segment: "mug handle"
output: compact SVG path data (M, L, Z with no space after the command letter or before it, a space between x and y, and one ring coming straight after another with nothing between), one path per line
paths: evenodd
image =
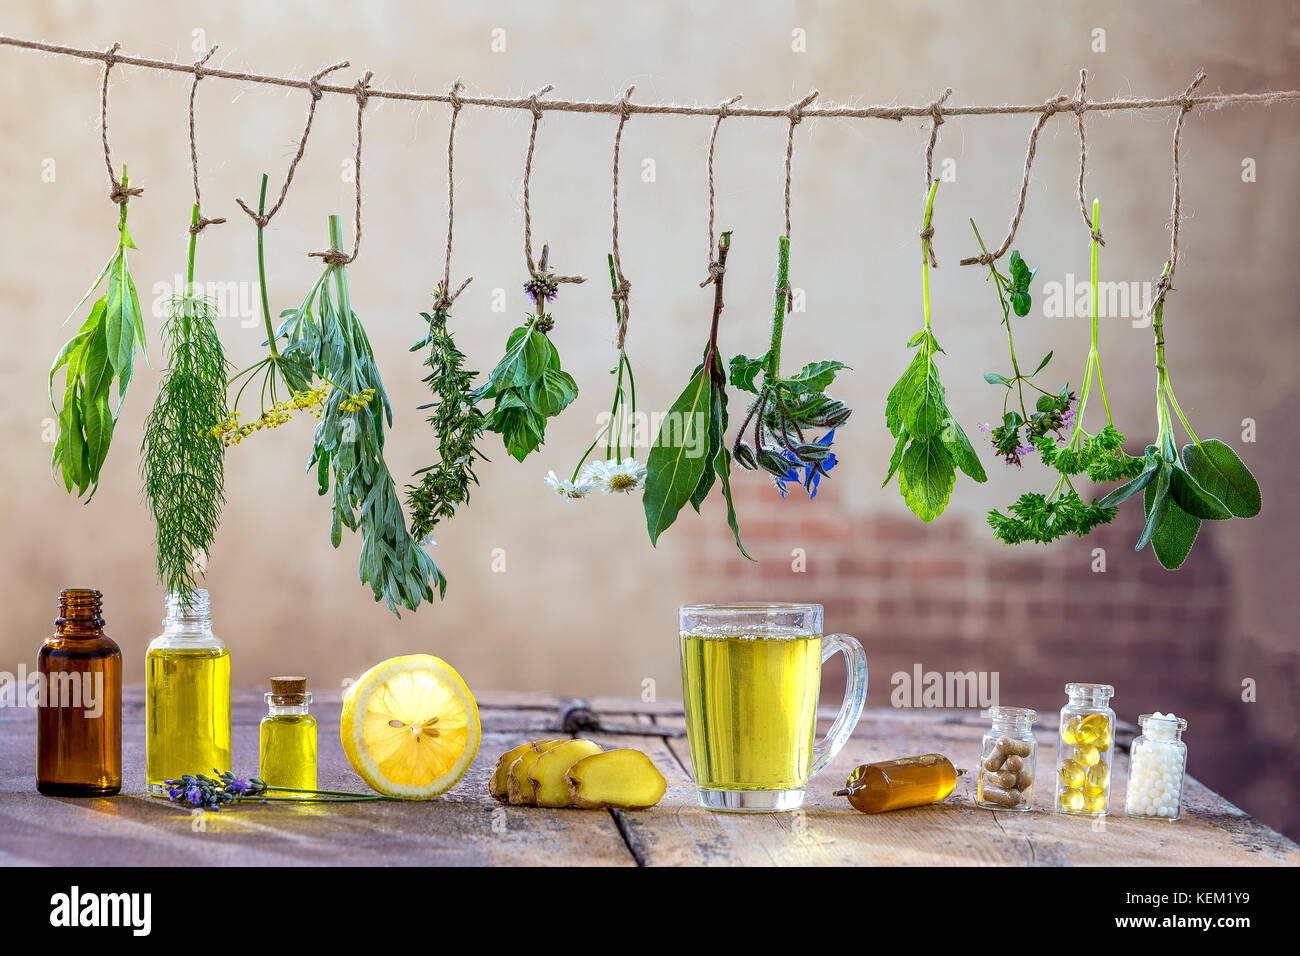
M836 756L847 742L858 722L865 703L868 685L868 666L865 652L861 644L854 638L845 634L833 634L823 638L822 661L823 665L835 652L845 655L847 665L846 696L826 736L813 747L813 761L809 773L809 779L821 772Z

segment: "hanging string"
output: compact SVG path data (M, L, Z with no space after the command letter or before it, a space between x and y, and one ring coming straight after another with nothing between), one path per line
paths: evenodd
M447 188L448 222L443 277L438 296L433 306L435 311L447 311L472 280L472 276L466 278L454 292L450 292L450 268L453 238L454 210L454 148L457 119L463 104L460 97L460 91L465 87L458 77L449 91L451 110L447 151Z
M121 44L116 42L103 56L104 64L101 97L101 136L105 162L111 187L109 197L112 202L121 205L127 203L129 199L143 194L143 187L132 187L124 189L115 174L112 162L108 136L107 110L109 74L113 66L117 61L116 53Z
M1200 70L1181 96L1181 104L1172 139L1172 183L1173 195L1171 211L1171 242L1167 269L1158 281L1149 312L1162 303L1172 287L1172 281L1177 265L1180 249L1179 245L1181 214L1181 189L1180 144L1183 127L1187 116L1196 105L1192 95L1206 78L1205 70Z
M312 257L320 257L327 265L346 265L354 261L358 254L362 236L361 204L362 200L362 140L363 118L368 99L368 84L374 73L369 70L355 86L355 95L357 103L356 146L354 165L355 202L354 215L354 243L351 255L345 255L341 250L333 248L318 252L307 253Z
M328 74L351 65L347 61L342 61L320 71L309 78L306 85L311 97L306 120L295 154L289 165L278 198L272 207L264 215L260 215L241 199L236 198L236 202L250 218L254 220L260 228L265 228L283 204L297 167L304 154L317 106L323 95L323 89L319 81ZM208 71L208 75L215 75L215 71Z
M625 124L631 114L629 99L636 86L629 86L625 92L621 101L623 106L617 127L613 151L612 200L612 257L616 286L611 296L619 310L620 319L616 337L616 348L621 352L624 348L630 313L629 305L630 283L622 273L619 242L619 223L618 202L621 141Z
M708 206L708 276L698 284L702 288L721 279L725 272L725 266L717 260L715 253L715 193L714 166L715 146L721 122L729 113L731 107L742 98L738 94L719 104L709 140L707 160Z
M926 175L926 187L927 193L933 183L933 155L937 143L939 128L945 121L943 115L943 105L953 92L952 88L947 88L939 97L930 103L931 128L925 155ZM933 247L934 228L932 222L920 234L928 254L930 266L935 269L939 266Z
M532 120L525 162L523 182L524 248L529 275L534 279L546 279L546 252L545 247L540 265L534 260L532 249L532 237L530 203L530 183L537 130L543 113L539 98L551 90L553 86L549 84L534 92L527 100L532 113ZM581 283L586 281L585 277L553 275L548 277L553 281L559 283Z
M1088 108L1086 92L1087 70L1081 68L1077 94L1073 107L1077 120L1080 150L1078 186L1078 196L1082 217L1092 238L1101 246L1105 246L1105 242L1100 231L1093 224L1087 205L1084 187L1087 150L1084 114Z
M813 90L809 95L788 108L789 123L785 159L784 206L785 222L785 230L784 235L789 239L791 232L791 196L792 162L795 127L802 121L804 108L811 104L818 96L818 90Z
M1074 107L1068 97L1062 94L1045 102L1033 126L1029 137L1018 200L1007 234L1001 244L995 251L961 259L959 265L988 265L1005 255L1013 241L1025 209L1032 165L1036 152L1038 136L1049 118L1061 110Z
M188 112L190 151L191 155L194 198L195 205L200 209L197 219L189 229L190 234L197 234L209 225L225 223L226 219L222 217L209 218L202 216L196 138L195 103L197 90L199 82L203 75L203 66L215 53L218 47L214 46L199 60L194 65L194 77L190 92Z

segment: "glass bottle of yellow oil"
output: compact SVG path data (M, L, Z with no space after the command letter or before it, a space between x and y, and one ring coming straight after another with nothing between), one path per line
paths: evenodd
M317 720L308 712L312 696L307 689L307 678L295 676L282 676L270 678L271 690L264 696L269 709L260 726L259 776L268 786L302 790L315 790L317 786Z
M146 657L146 778L150 793L158 797L167 795L165 781L191 774L231 770L231 686L230 653L226 644L212 632L208 591L199 588L186 600L176 593L168 594L163 632L149 645Z

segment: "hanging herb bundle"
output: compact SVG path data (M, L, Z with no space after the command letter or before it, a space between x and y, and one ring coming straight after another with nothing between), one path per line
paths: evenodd
M560 479L552 470L544 479L557 495L568 500L584 499L598 488L605 494L619 493L630 494L644 487L647 470L631 453L636 441L636 389L631 365L624 347L619 344L617 365L609 372L616 377L614 394L608 421L582 455L568 479ZM623 306L616 294L613 298L615 323L617 328L624 328ZM612 288L617 295L619 287L614 256L610 253L608 260ZM587 461L603 440L605 444L605 458ZM628 456L624 456L623 440L626 435Z
M71 314L75 314L107 278L107 291L95 301L81 328L58 352L49 372L49 392L51 404L58 413L58 432L52 459L52 470L61 473L67 492L76 487L78 498L89 489L93 497L132 375L136 348L147 356L145 332L138 294L128 267L127 250L136 248L127 227L129 180L124 164L120 186L118 241L116 250ZM62 410L54 405L53 383L57 372L67 366ZM117 406L110 412L109 396L115 379L117 383Z
M1083 537L1099 525L1111 522L1117 510L1104 501L1084 502L1071 479L1083 474L1095 482L1110 482L1134 475L1142 466L1142 460L1123 453L1124 435L1115 427L1105 389L1099 354L1098 256L1099 252L1099 202L1094 201L1092 219L1094 235L1091 241L1091 308L1090 345L1076 412L1073 407L1073 395L1066 384L1057 394L1043 393L1037 401L1035 414L1017 423L1004 418L1003 428L1016 431L1015 461L1000 442L1005 440L1005 432L993 431L993 445L1011 464L1032 449L1038 450L1044 463L1059 473L1054 487L1047 493L1024 493L1004 513L992 509L987 518L996 538L1010 545L1030 541L1046 544L1071 533ZM1085 413L1095 380L1108 420L1100 432L1091 435L1084 426ZM1022 425L1029 445L1022 447L1018 433ZM1064 431L1074 429L1069 441L1062 443ZM1050 352L1038 368L1039 372L1052 357Z
M924 327L908 341L908 347L917 349L916 355L888 395L885 412L886 424L896 441L883 488L898 474L900 491L909 508L923 521L928 522L942 514L950 498L958 468L975 481L984 482L988 478L966 434L950 413L936 363L936 354L943 352L931 329L929 286L931 221L938 180L934 180L928 192L923 220L922 247Z
M717 341L723 298L723 277L732 234L728 231L719 235L711 329L702 360L665 417L647 459L647 472L643 502L650 541L656 545L659 536L672 524L688 500L698 513L716 481L721 487L726 505L727 520L739 551L752 560L742 543L730 485L732 456L724 442L728 426L726 389L727 377Z
M765 470L784 498L788 482L800 483L813 499L820 481L838 461L831 449L836 429L847 421L853 410L825 392L839 371L849 367L840 361L826 360L807 364L793 376L783 377L779 370L786 312L790 294L788 285L789 239L783 235L778 241L777 279L769 351L753 359L740 353L730 360L731 382L737 388L755 394L731 449L737 463L748 470ZM829 431L815 439L805 432L818 427ZM753 446L745 441L752 421Z
M477 407L473 382L478 373L464 369L465 356L457 347L447 325L449 317L444 297L445 289L436 289L437 306L432 313L420 313L427 324L427 334L410 347L412 352L428 347L429 352L424 364L432 370L422 381L428 384L435 400L419 408L434 410L427 420L433 427L438 443L438 462L414 473L420 480L418 485L408 485L407 502L412 514L412 535L421 542L429 537L440 520L451 518L459 506L469 502L471 484L478 484L474 469L475 459L486 460L475 444L486 426L486 415Z
M578 387L572 376L562 370L559 353L547 335L554 328L554 317L546 312L546 303L555 299L559 284L554 274L547 270L548 247L544 245L537 272L523 287L534 304L534 310L524 325L514 329L508 338L505 354L492 371L488 380L474 392L475 401L494 400L494 406L488 415L485 430L499 433L509 454L521 462L544 443L546 420L557 415L577 397Z
M1110 508L1143 491L1145 523L1134 550L1141 550L1149 541L1161 565L1171 570L1181 567L1197 538L1202 520L1226 520L1234 517L1249 518L1259 514L1263 503L1257 480L1231 447L1218 439L1200 440L1181 409L1172 388L1166 362L1163 317L1164 294L1159 294L1152 311L1157 367L1156 401L1157 435L1154 443L1148 446L1138 475L1103 498L1102 505ZM1193 442L1184 446L1180 455L1176 447L1170 407ZM1170 267L1167 263L1163 278L1167 279Z
M319 494L329 493L333 479L331 543L338 548L344 526L362 533L359 578L396 614L400 605L415 611L421 600L433 600L432 579L445 596L446 580L434 562L408 531L394 479L383 456L385 418L391 427L392 413L365 329L352 307L345 269L346 262L327 258L325 268L298 308L285 311L280 333L288 338L285 355L290 357L290 369L307 360L315 374L329 386L314 437L314 449L309 465L316 465ZM329 217L330 249L341 247L339 218Z
M224 447L214 430L226 417L226 387L227 361L214 323L218 312L212 301L199 295L194 284L195 256L200 207L194 203L189 241L185 291L171 299L163 332L167 363L156 402L145 424L141 466L145 495L155 522L158 575L167 590L186 600L192 595L215 536L224 502Z

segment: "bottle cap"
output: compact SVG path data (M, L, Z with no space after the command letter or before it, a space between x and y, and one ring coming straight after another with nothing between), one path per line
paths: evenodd
M278 676L270 678L271 693L277 696L289 696L305 694L307 687L307 678L300 676Z

